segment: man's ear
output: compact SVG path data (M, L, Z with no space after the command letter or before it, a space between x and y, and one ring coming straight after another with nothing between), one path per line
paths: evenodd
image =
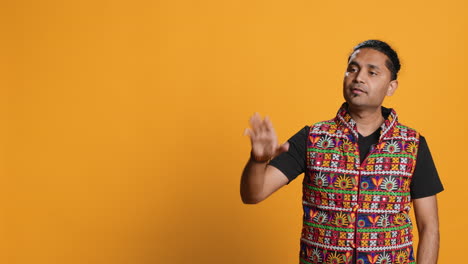
M397 80L394 80L390 81L390 82L388 86L386 95L388 96L392 96L398 87L398 82Z

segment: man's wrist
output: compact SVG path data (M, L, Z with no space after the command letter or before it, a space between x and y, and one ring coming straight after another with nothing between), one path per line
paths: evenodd
M269 156L268 158L256 157L253 153L253 151L251 151L250 154L250 160L256 163L268 163L271 159Z

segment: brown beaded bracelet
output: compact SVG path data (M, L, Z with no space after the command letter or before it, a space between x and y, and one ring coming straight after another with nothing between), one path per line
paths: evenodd
M270 158L269 158L265 160L260 160L256 159L254 155L253 154L252 150L250 154L250 159L255 162L258 163L266 163L270 161L272 159Z

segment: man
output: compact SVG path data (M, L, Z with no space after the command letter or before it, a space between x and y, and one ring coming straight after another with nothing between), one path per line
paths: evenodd
M430 264L437 263L439 243L438 216L436 194L444 190L441 183L425 139L415 130L400 123L395 110L381 106L385 96L391 96L398 87L397 74L401 66L397 54L387 43L376 40L368 40L357 45L349 57L343 84L343 93L345 101L334 118L305 127L280 147L273 126L267 116L264 120L256 113L250 120L251 127L244 132L250 137L252 146L251 156L242 174L240 191L243 203L252 204L260 202L280 188L286 185L300 174L305 173L303 184L303 226L300 245L300 263L398 263L416 263L412 242L412 225L409 215L411 200L414 207L419 236L417 264Z

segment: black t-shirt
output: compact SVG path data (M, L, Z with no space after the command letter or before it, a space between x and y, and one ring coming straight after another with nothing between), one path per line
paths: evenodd
M431 196L440 192L444 189L439 177L425 138L420 135L420 140L415 169L412 178L410 186L411 199L416 199ZM288 184L299 175L305 172L306 166L307 138L309 131L309 126L306 126L289 139L289 150L279 155L270 161L269 164L277 168L285 174L288 179ZM377 144L380 136L380 128L373 133L365 137L359 135L358 142L361 164L369 152L372 145Z

